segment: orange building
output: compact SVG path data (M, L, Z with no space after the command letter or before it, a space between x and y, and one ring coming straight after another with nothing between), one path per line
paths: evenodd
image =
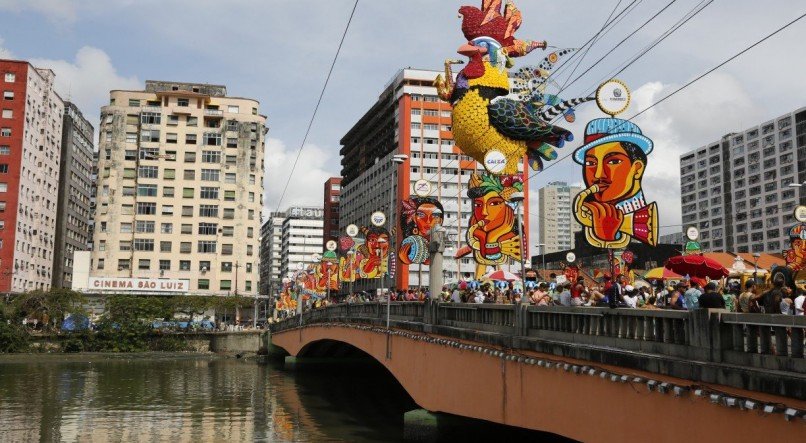
M407 68L399 71L387 85L377 101L341 139L342 172L339 227L342 233L347 225L370 226L370 214L379 210L387 216L386 227L395 226L395 233L391 239L392 250L396 252L401 241L399 214L400 202L413 194L413 184L419 180L426 180L430 185L430 195L440 201L445 211L443 225L448 234L448 245L442 270L444 281L449 282L472 277L475 270L475 263L470 255L457 259L452 258L456 251L465 244L465 236L473 204L467 196L467 184L472 173L484 171L482 166L466 155L454 143L451 127L451 105L438 98L432 82L440 72ZM390 265L394 280L385 284L400 289L421 286L427 288L429 279L429 266L416 264L405 265L393 255ZM375 289L381 287L381 279L356 281L355 290ZM398 167L392 160L392 155L407 154L408 160ZM524 180L525 207L520 210L528 215L528 180ZM503 267L517 273L520 269L520 264L514 263ZM528 234L528 216L524 230ZM390 218L390 198L392 205Z

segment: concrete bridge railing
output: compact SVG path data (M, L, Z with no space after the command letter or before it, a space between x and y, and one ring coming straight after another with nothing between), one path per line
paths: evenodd
M389 306L392 327L487 343L511 349L523 349L613 364L707 382L727 384L747 389L800 398L806 397L806 360L804 356L804 333L806 329L806 317L778 315L729 313L721 310L701 310L693 311L558 307L420 302L394 302ZM274 324L271 328L274 333L308 324L321 323L357 323L385 326L387 308L385 303L336 304L310 311Z

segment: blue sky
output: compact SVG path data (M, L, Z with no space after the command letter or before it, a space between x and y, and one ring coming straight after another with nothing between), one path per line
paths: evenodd
M353 3L349 0L0 0L0 56L32 60L36 65L54 68L60 94L76 101L93 121L111 89L139 88L145 79L155 79L226 84L230 95L258 98L271 128L267 145L266 204L274 208L311 114ZM478 0L361 0L291 188L282 206L298 203L321 203L321 183L339 172L339 139L377 98L386 82L402 67L441 68L441 61L452 56L463 41L456 12L462 4L478 5ZM650 159L644 188L648 199L659 201L663 225L678 224L680 217L678 155L723 135L806 105L806 83L801 78L806 66L800 41L806 32L805 20L636 120L657 145ZM635 90L629 116L805 11L806 5L800 0L778 0L760 9L760 2L747 0L718 0L619 77ZM625 7L631 0L519 0L525 19L518 37L544 40L557 47L579 47L599 29L616 4ZM568 96L588 94L597 81L661 33L701 1L678 0L651 25L638 33L568 90ZM592 48L577 73L584 70L669 1L644 0ZM533 188L558 179L579 181L575 164L568 160L533 179ZM585 120L600 115L591 107L580 109L578 124L572 127L579 141ZM519 66L539 62L542 53L517 60Z

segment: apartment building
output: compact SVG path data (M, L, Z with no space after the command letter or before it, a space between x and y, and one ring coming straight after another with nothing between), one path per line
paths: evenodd
M123 288L138 292L175 292L205 295L254 295L258 293L260 216L262 205L263 159L266 117L258 112L259 103L253 99L227 96L226 86L146 80L144 91L114 90L110 92L110 103L102 108L99 132L98 188L89 289ZM134 282L144 289L130 288Z
M52 286L58 288L70 288L72 284L73 255L75 251L87 250L89 241L89 222L92 217L90 210L92 183L94 129L75 104L68 102L65 107L61 145L61 153L60 176L58 193L57 216L55 238L56 245L53 264L53 277Z
M323 212L323 221L324 225L323 230L323 248L331 240L338 240L339 236L345 234L340 234L339 227L341 181L341 177L332 177L327 180L324 185Z
M572 205L576 195L582 191L583 187L570 185L565 182L552 182L538 190L539 204L538 202L539 234L538 242L543 245L539 253L544 254L573 249L575 233L581 231L581 226L572 215Z
M793 214L794 208L806 200L802 184L806 181L806 107L748 128L741 132L727 134L720 139L684 154L680 157L682 221L684 226L697 226L700 232L699 242L704 251L721 251L743 253L779 253L789 245L788 230L795 222Z
M314 255L324 253L323 242L324 232L323 209L319 207L300 207L288 208L282 221L280 252L280 270L278 278L282 279L315 262Z
M282 257L282 232L285 216L285 212L272 212L261 228L260 278L260 293L264 295L274 295L282 286L282 279L286 276L281 273Z
M473 205L466 193L471 173L484 171L483 167L461 151L455 144L451 130L451 106L438 98L433 82L440 71L408 69L399 70L387 84L378 99L341 140L342 172L339 227L342 233L347 225L370 226L370 215L376 211L384 212L392 221L394 226L398 225L398 209L401 201L413 195L412 185L419 180L427 181L432 189L431 196L438 198L445 209L443 224L447 231L448 246L442 271L445 282L472 276L475 270L475 263L469 255L457 260L452 257L463 244ZM429 277L429 265L405 265L400 263L395 252L391 257L390 270L395 288L428 287ZM354 291L380 288L381 279L356 281ZM396 251L401 241L399 228L391 239L391 250ZM400 166L396 166L392 160L395 154L405 154L410 158ZM528 183L525 183L526 207L522 212L528 214ZM513 272L519 270L518 265L512 267ZM528 216L525 230L528 234Z
M0 119L0 292L22 292L34 290L49 290L52 285L54 254L58 246L55 239L62 135L62 129L65 105L53 88L55 76L51 70L37 68L25 61L0 60L0 83L3 91Z

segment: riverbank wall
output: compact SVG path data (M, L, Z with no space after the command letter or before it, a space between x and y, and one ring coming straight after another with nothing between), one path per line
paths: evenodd
M158 343L165 340L180 341L188 351L201 353L238 354L257 354L268 342L268 331L240 331L238 332L203 332L191 333L157 334L148 337L149 342L155 344L154 348L159 348ZM65 347L71 340L75 340L75 336L70 334L52 334L48 335L32 335L29 344L29 352L40 353L55 353L66 352Z

